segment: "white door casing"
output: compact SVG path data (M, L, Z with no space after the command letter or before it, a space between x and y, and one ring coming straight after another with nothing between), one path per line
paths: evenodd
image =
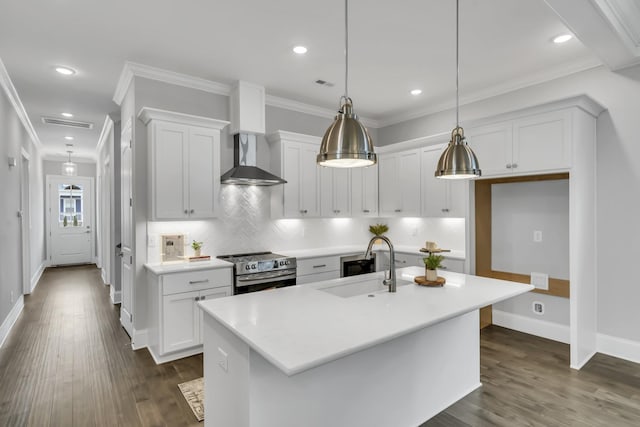
M23 149L21 150L20 177L21 198L20 213L21 226L22 268L22 278L23 294L27 294L31 293L31 270L30 231L31 227L30 214L30 182L29 178L30 170L29 164L30 158L29 154Z
M93 208L93 177L72 177L47 175L47 209L48 219L47 223L48 231L47 235L49 260L49 265L65 265L89 263L93 262L94 249Z
M122 131L121 146L121 248L120 256L121 268L121 313L120 320L123 327L132 338L133 336L133 320L134 294L133 290L134 278L133 250L134 242L133 238L134 234L133 226L132 173L132 140L131 121L128 121Z

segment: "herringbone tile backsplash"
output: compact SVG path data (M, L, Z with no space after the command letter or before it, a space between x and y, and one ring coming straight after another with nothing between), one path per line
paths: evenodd
M351 245L361 245L365 248L370 236L368 229L370 224L381 222L389 224L390 228L389 237L398 245L414 245L419 248L425 240L437 241L441 246L464 251L464 219L394 218L363 219L359 218L323 219L271 219L270 212L271 187L223 185L221 190L219 218L197 221L148 222L148 234L158 242L158 235L178 233L186 235L185 242L189 245L193 239L204 242L202 253L214 256L224 254L263 251L271 251ZM160 262L160 246L148 246L148 263ZM184 254L191 254L191 248L187 247Z

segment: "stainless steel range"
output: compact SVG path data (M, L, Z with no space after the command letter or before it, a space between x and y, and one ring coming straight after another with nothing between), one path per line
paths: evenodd
M281 255L270 252L259 252L255 253L224 255L218 256L217 258L234 264L234 295L270 289L296 285L296 258Z

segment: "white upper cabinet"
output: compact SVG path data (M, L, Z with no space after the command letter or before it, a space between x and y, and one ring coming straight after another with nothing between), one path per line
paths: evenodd
M376 217L378 214L378 165L357 168L351 169L351 214L355 217L365 216Z
M276 218L292 218L317 217L321 216L320 201L320 169L316 163L316 157L319 151L320 138L283 131L279 131L267 137L271 145L271 170L287 181L285 184L273 186L271 193L271 206L272 216Z
M482 176L496 176L514 174L527 174L565 170L571 167L571 112L566 110L559 110L484 126L469 128L466 133L468 142L476 154L482 171Z
M393 153L386 153L378 155L379 190L379 216L395 216L416 217L420 216L420 198L421 188L420 151L416 149Z
M351 198L352 194L351 177L351 170L347 168L341 168L319 167L320 172L321 182L320 181L321 197L320 201L321 209L321 215L324 217L347 217L351 216Z
M439 179L434 176L438 161L445 147L441 145L425 147L421 154L421 166L422 176L421 180L422 190L422 216L427 217L466 217L468 202L468 181L464 180L455 180Z
M144 107L138 116L148 126L149 180L150 220L197 219L216 217L220 180L220 132L229 122L155 109Z

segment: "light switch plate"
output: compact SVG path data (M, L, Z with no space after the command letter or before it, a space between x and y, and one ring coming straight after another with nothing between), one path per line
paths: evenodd
M547 290L549 289L548 282L548 275L549 274L532 272L531 277L530 284L533 285L536 289Z

